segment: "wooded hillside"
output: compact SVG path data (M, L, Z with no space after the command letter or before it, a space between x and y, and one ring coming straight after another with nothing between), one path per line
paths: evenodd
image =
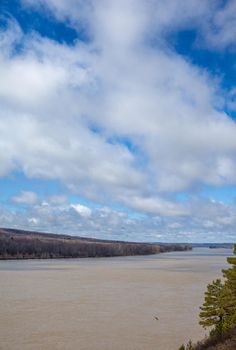
M173 245L167 245L131 242L102 240L90 238L36 232L2 228L0 231L0 259L16 259L39 258L70 258L93 257L106 257L117 256L140 255L155 254L163 252L189 250L192 246L179 244Z

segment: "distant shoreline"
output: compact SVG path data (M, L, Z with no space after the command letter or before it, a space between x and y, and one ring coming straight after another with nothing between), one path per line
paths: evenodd
M45 259L66 259L96 257L134 256L139 255L149 255L175 251L184 251L191 250L192 246L188 244L163 244L134 242L103 240L91 238L39 232L14 229L4 228L0 228L0 260Z

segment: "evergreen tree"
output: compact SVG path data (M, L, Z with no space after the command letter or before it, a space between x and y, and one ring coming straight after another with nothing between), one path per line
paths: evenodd
M220 279L217 279L207 286L207 290L205 293L205 299L204 304L200 307L201 311L199 315L201 320L200 320L199 324L205 328L210 327L214 327L211 334L216 334L221 335L224 329L224 323L227 317L227 311L225 305L226 296L225 292L224 285L222 284Z
M232 267L228 269L224 269L223 272L223 276L224 276L226 281L225 282L226 284L235 296L236 296L236 257L228 257L227 259L228 263L232 265ZM236 244L234 247L234 254L236 254Z
M225 305L227 309L228 316L227 318L227 322L228 326L232 326L231 325L236 323L236 257L228 257L227 260L230 265L232 265L232 267L228 269L224 269L223 271L223 275L225 279L225 289L228 293L225 293ZM236 254L236 244L234 247L234 254Z
M179 348L178 350L186 350L184 345L182 344Z
M207 291L205 294L205 300L203 306L201 307L200 318L201 319L199 323L205 328L209 327L213 327L211 334L216 334L220 335L234 324L236 323L236 257L230 257L226 259L232 267L228 269L223 269L223 277L225 278L225 282L226 283L222 284L220 279L217 279L207 286ZM236 254L236 244L234 250L234 254Z

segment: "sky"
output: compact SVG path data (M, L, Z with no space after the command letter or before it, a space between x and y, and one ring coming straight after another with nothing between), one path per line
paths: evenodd
M119 240L171 242L235 242L236 236L236 0L118 0L0 0L0 226Z

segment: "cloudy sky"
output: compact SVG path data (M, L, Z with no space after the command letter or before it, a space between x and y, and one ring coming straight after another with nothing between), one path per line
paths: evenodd
M189 242L235 241L236 237L236 45L236 0L45 0L1 0L0 9L0 226L23 228L106 238L148 241Z

